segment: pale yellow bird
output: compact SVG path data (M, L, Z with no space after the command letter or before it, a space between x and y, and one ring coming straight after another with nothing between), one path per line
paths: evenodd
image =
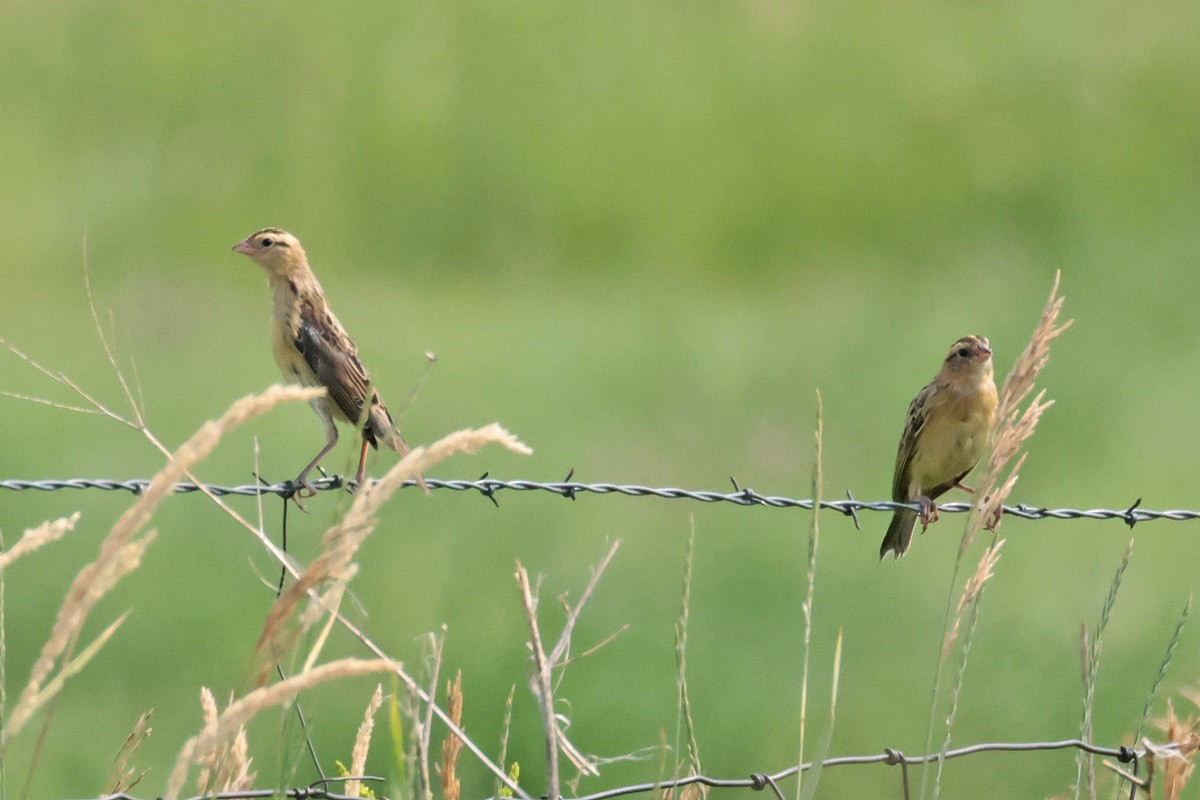
M937 508L933 501L954 486L972 492L960 482L976 465L988 448L998 400L993 374L992 352L987 338L969 334L955 342L936 377L918 393L910 405L896 460L892 492L892 501L920 503L920 511L905 509L896 510L880 547L880 558L893 551L898 559L909 548L916 520L920 519L924 530L928 523L937 519Z
M274 310L271 341L273 355L286 380L326 388L326 395L309 401L324 425L327 443L294 480L301 488L301 496L311 496L315 491L307 479L308 474L335 445L338 439L337 421L351 423L362 435L362 447L355 481L360 485L364 479L368 444L376 449L381 442L403 456L408 448L358 356L356 347L329 307L321 287L309 265L305 251L295 236L276 228L265 228L254 233L233 247L234 251L248 256L266 272L272 294ZM425 489L424 480L417 480Z

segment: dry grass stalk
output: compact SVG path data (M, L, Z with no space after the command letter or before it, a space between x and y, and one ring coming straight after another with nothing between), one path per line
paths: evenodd
M458 452L474 453L487 443L498 443L515 453L530 454L531 450L497 423L478 429L465 429L449 434L428 447L415 447L375 484L364 484L356 494L350 507L342 519L326 531L322 538L322 551L292 585L274 601L255 650L263 666L259 673L259 684L264 681L278 653L287 649L296 636L322 616L336 611L347 584L358 569L353 559L362 544L378 523L374 516L380 508L405 481L423 473L440 461ZM300 619L301 629L282 639L286 625L303 599L319 588L324 589Z
M378 683L366 709L363 720L358 729L352 750L351 759L350 774L356 776L365 774L367 756L374 725L374 718L383 703L382 685ZM345 783L344 793L349 796L356 797L360 796L361 780L350 780Z
M518 561L515 575L522 598L522 603L530 629L530 639L528 643L535 669L529 680L531 690L538 703L542 716L544 735L545 756L547 764L547 800L561 800L558 752L558 728L553 706L553 689L552 670L545 651L537 619L537 600L531 588L527 571Z
M60 660L68 659L91 610L116 584L121 578L140 564L141 555L154 537L154 531L135 539L162 500L172 493L174 485L194 465L210 454L224 435L241 424L286 401L311 399L324 391L274 385L259 395L251 395L237 400L219 419L205 422L192 437L173 454L134 503L123 513L102 543L97 559L80 570L74 579L59 610L52 632L31 672L31 676L4 728L2 740L5 744L21 729L35 710L39 699L44 700L42 689L48 677Z
M462 747L462 740L451 732L442 743L442 762L438 768L444 800L460 800L461 792L461 784L456 772L457 763ZM458 670L454 683L447 682L447 710L452 720L461 727L463 702L462 683L462 671Z
M675 624L675 636L677 707L676 752L686 752L686 767L688 775L703 774L687 682L687 650L691 592L694 561L695 539L695 515L689 515L690 528L685 556L683 586L680 615ZM673 777L680 777L685 765L677 756Z
M942 659L947 657L957 639L963 614L969 605L975 602L982 592L984 586L994 575L994 569L1000 555L999 551L1005 540L999 539L984 552L975 572L967 581L954 613L954 621L952 627L945 640L942 652Z
M822 457L823 439L823 408L820 390L816 394L816 417L814 435L814 461L812 477L812 494L813 500L808 541L808 555L806 573L806 592L802 607L804 618L803 651L801 673L799 720L799 736L797 756L797 763L803 763L806 743L809 675L815 592L815 572L820 529L819 524L820 501L823 491ZM801 797L806 791L804 773L797 773L797 798Z
M537 618L538 597L531 587L528 574L519 561L515 575L530 631L529 647L534 664L534 669L528 684L541 710L547 766L547 800L560 800L561 790L558 756L560 749L581 775L599 776L596 764L579 750L566 736L560 725L560 717L555 712L553 671L570 663L569 653L574 628L582 611L622 542L616 540L595 570L574 608L562 600L568 616L559 638L548 654L545 650Z
M508 747L511 729L513 702L516 688L515 684L511 686L506 699L505 708L502 724L500 744L500 752L497 763L503 767L507 763ZM494 792L494 797L502 797L506 791L510 797L512 792L501 783L497 781Z
M978 531L986 527L994 533L999 524L1002 507L1016 483L1027 454L1020 452L1022 445L1031 437L1042 414L1054 402L1044 400L1045 390L1038 393L1022 412L1019 407L1032 391L1036 377L1048 361L1050 343L1069 327L1071 321L1058 325L1058 318L1065 298L1056 296L1061 275L1057 272L1051 292L1029 343L1017 359L1000 391L996 426L986 474L976 495L984 500L974 507L960 545L960 557L968 549ZM947 657L958 637L965 610L978 599L986 582L993 576L1001 541L993 537L993 543L983 554L972 577L966 582L944 639L942 658ZM1008 469L1015 457L1016 463Z
M27 529L19 541L10 548L0 554L0 572L12 563L23 556L38 549L46 544L59 540L69 531L73 529L80 517L80 513L76 512L70 517L46 522L35 528Z
M1038 394L1022 412L1020 406L1033 390L1035 379L1048 361L1051 342L1070 326L1071 320L1059 325L1058 320L1065 299L1057 295L1062 273L1056 272L1050 294L1028 344L1016 360L999 393L995 427L985 475L975 495L981 501L973 507L961 541L946 609L942 655L934 681L926 746L931 750L937 717L937 700L942 674L942 665L956 641L963 639L957 682L951 696L951 710L947 716L943 752L949 747L951 729L964 676L973 628L978 618L978 605L983 586L994 574L999 542L995 534L1003 504L1015 484L1025 455L1018 456L1024 443L1033 433L1042 414L1053 402L1044 400L1044 391ZM987 528L993 533L993 545L985 552L956 605L952 600L962 558L980 530ZM944 759L937 759L932 797L938 797ZM923 766L919 797L925 797L931 764ZM967 613L970 619L965 636L960 637L960 630ZM1009 470L1009 464L1015 458L1017 463Z
M165 796L167 800L177 800L187 775L188 768L193 764L204 764L225 739L246 725L261 711L291 702L300 692L318 685L335 680L397 670L400 665L388 659L363 660L347 658L319 666L266 687L261 687L234 701L218 717L215 725L206 724L198 735L188 740L181 749L169 778Z
M433 800L432 770L430 764L433 716L441 665L445 636L445 626L439 631L429 632L423 639L424 647L428 648L424 660L429 678L429 687L423 696L429 698L422 707L422 697L415 691L410 691L405 711L410 720L412 731L411 761L416 766L417 796L423 800Z
M108 784L107 793L111 795L126 794L136 786L145 775L146 770L139 771L130 766L133 757L140 746L151 734L153 730L148 724L152 711L146 711L140 716L131 732L120 749L116 758L113 772Z

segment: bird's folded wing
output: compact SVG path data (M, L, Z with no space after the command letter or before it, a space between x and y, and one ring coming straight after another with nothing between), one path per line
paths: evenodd
M355 424L359 423L364 400L370 390L370 377L359 359L354 345L340 325L328 312L317 313L309 303L303 303L295 333L295 346L321 385L327 389L328 395L345 420Z
M908 410L905 427L898 448L892 492L893 500L899 502L908 501L911 462L916 452L919 439L930 410L930 401L934 394L937 386L936 381L924 387L913 400Z

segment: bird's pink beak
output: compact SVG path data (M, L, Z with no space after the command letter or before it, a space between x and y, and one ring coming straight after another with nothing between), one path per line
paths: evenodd
M254 248L250 237L236 244L232 249L235 252L251 256L254 252Z
M986 346L980 345L980 352L978 357L980 361L988 359L992 354L992 350Z

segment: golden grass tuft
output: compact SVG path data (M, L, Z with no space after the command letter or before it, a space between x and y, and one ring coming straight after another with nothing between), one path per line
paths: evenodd
M194 764L204 765L222 746L224 741L241 729L261 711L291 702L301 691L335 680L397 670L400 665L388 659L367 660L347 658L321 665L287 678L269 686L257 688L241 698L233 701L215 720L207 719L200 733L187 741L181 749L168 780L165 800L177 800L186 778L189 767Z
M198 760L200 767L196 783L199 794L245 791L252 788L258 773L251 772L252 760L249 756L248 742L244 726L240 726L231 741L222 742ZM220 723L220 715L215 698L207 687L201 687L202 731L215 733Z
M1144 789L1149 798L1156 772L1161 764L1161 800L1180 800L1195 766L1194 758L1200 750L1200 720L1192 714L1183 719L1177 717L1172 703L1168 700L1166 717L1157 722L1165 734L1165 742L1157 745L1144 738L1146 775L1144 779L1135 778L1107 761L1103 764L1114 772ZM1186 689L1183 694L1195 704L1200 704L1200 694Z
M0 572L18 559L48 544L63 538L67 532L73 529L81 514L77 512L68 517L45 522L35 528L27 529L19 540L10 548L0 554Z
M366 762L374 726L374 717L381 707L383 699L382 685L378 683L364 713L364 718L357 731L352 751L351 758L350 774L357 776L365 774ZM361 793L361 780L348 780L343 791L347 796L358 797Z
M999 551L1005 540L1000 539L993 543L983 554L975 572L967 581L954 612L952 626L945 638L941 656L944 660L948 656L958 637L964 613L980 596L986 583L994 576L995 567L1000 555Z
M438 767L444 800L461 800L461 784L456 772L458 760L462 747L462 740L451 732L442 743L442 762ZM447 710L453 722L461 728L463 703L462 682L462 671L458 670L454 683L447 682Z
M198 761L200 768L196 783L199 794L238 792L253 788L257 773L251 772L252 760L249 755L248 741L244 726L240 726L231 741L223 741ZM220 723L220 714L214 697L208 687L201 687L202 731L215 733Z

